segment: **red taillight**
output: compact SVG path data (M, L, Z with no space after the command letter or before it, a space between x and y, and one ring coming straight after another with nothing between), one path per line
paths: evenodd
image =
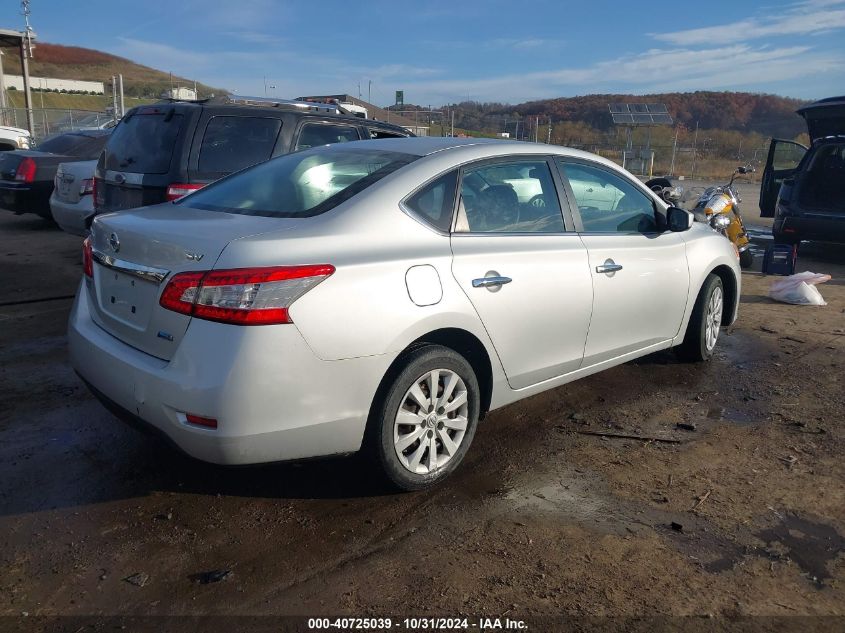
M177 274L173 276L165 288L160 299L160 305L167 309L185 314L192 314L197 291L206 273L207 272L187 272Z
M186 418L187 422L194 425L201 426L207 428L216 429L218 425L217 419L203 417L191 414L186 414Z
M95 181L92 177L92 179L84 179L80 186L80 196L88 195L89 194L93 194L95 190Z
M95 177L93 180L92 188L93 200L93 205L96 210L104 206L105 202L104 195L104 190L101 188L102 184L98 185L98 179Z
M29 157L25 157L20 162L16 171L15 180L23 182L30 183L34 181L37 167L35 161Z
M206 184L192 183L172 183L167 187L166 194L166 200L171 201L176 200L196 190L203 188Z
M333 273L336 269L330 264L253 268L180 273L173 276L161 294L160 305L164 308L203 319L241 325L261 325L291 323L288 309L293 302Z
M93 276L93 257L92 246L90 237L86 237L83 243L83 266L84 274L91 279Z

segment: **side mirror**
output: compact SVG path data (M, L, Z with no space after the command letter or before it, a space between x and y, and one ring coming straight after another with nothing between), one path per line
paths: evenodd
M693 226L694 216L689 212L678 207L671 206L667 210L667 224L670 231L675 232L681 232L689 230Z

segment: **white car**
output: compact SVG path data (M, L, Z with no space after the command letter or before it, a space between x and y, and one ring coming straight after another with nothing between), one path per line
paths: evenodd
M65 231L77 235L84 236L88 235L88 229L95 213L93 202L94 184L94 172L97 160L60 163L54 178L54 186L49 201L52 216L57 225Z
M284 155L221 180L176 202L96 217L84 248L84 274L68 325L72 365L99 398L122 417L158 430L193 457L221 464L245 464L365 451L393 484L409 491L442 480L460 464L485 412L638 357L674 346L687 359L704 360L712 355L721 327L735 320L740 292L739 260L731 243L681 209L668 207L630 174L598 156L560 147L505 141L416 138L345 143ZM569 179L576 173L619 191L612 202L591 199L583 206ZM522 203L513 184L521 175L540 191Z
M32 140L30 132L25 129L9 126L4 126L0 125L0 151L13 151L19 149L32 149Z

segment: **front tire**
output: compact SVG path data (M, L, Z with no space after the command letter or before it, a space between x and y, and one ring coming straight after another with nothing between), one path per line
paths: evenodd
M677 349L678 356L686 361L697 362L709 360L712 356L719 334L724 306L724 291L721 279L716 275L711 273L706 279L696 300L683 342Z
M406 491L421 490L435 485L450 475L459 465L472 442L478 421L480 406L480 389L473 369L465 358L451 349L437 345L426 345L407 352L398 374L393 379L372 414L370 440L380 469L387 480L396 488Z

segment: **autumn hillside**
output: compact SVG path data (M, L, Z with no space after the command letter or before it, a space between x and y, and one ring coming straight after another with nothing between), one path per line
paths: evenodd
M122 74L124 78L124 92L126 96L145 97L157 97L172 85L169 73L138 64L127 59L92 49L39 42L36 47L34 57L30 62L30 75L35 76L109 82L112 75ZM4 71L9 74L20 74L17 51L12 49L4 49ZM198 82L197 87L201 97L212 93L221 94L227 91L202 84ZM174 76L172 78L174 87L178 85L193 88L194 79Z

